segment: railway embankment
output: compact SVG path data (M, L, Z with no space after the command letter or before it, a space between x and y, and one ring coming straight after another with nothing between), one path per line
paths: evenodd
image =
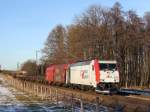
M150 98L148 97L137 95L129 95L125 96L119 95L111 95L113 96L108 95L96 94L95 92L85 91L76 90L68 88L51 86L49 85L42 84L29 81L26 81L14 78L13 77L9 75L5 75L4 78L7 83L12 86L16 88L29 94L35 95L35 96L39 97L44 100L55 101L57 104L59 101L63 101L67 103L68 102L73 105L73 102L77 101L80 102L81 108L82 111L83 109L83 104L88 102L89 103L96 105L96 110L98 112L98 108L97 108L99 105L103 105L107 107L108 107L109 111L129 112L150 112Z

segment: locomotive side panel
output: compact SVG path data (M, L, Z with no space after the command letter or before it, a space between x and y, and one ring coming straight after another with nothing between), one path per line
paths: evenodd
M90 65L91 61L86 61L88 62L79 62L75 64L71 64L70 69L70 83L74 84L89 85L91 86L92 85L91 82L91 76L90 67L91 69Z

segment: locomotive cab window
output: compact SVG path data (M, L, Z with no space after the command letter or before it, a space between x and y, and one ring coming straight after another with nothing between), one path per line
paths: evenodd
M109 64L109 70L116 70L117 67L116 64Z
M116 64L111 64L101 63L99 64L100 70L116 70Z

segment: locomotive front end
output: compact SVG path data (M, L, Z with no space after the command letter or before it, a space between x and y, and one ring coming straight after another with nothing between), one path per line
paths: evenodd
M115 61L100 61L99 65L100 73L100 82L105 83L119 83L119 74L117 66L117 62Z
M116 93L118 90L118 86L117 88L119 81L119 72L117 66L117 62L115 61L99 61L99 83L97 83L96 91L102 93Z

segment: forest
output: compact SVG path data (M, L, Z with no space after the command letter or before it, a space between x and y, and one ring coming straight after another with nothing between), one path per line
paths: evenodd
M124 11L120 3L117 2L110 8L103 7L99 5L92 5L86 10L82 13L74 17L74 21L70 25L64 26L59 24L52 29L49 34L46 41L43 50L42 48L43 55L41 59L43 65L68 63L75 61L84 60L88 60L97 58L101 60L117 60L118 64L118 68L120 73L120 86L129 87L150 87L150 12L145 12L145 16L140 17L134 10Z

